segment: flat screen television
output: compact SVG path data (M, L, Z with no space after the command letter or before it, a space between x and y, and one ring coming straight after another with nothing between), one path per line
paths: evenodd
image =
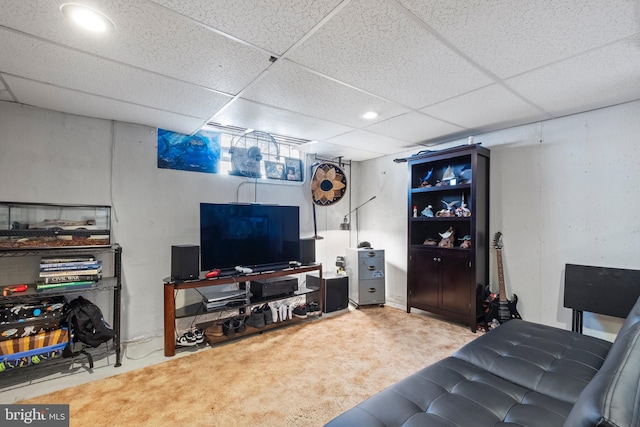
M299 206L248 204L226 204L200 203L200 229L201 267L204 272L216 268L223 270L236 267L285 266L291 261L299 261L300 257Z

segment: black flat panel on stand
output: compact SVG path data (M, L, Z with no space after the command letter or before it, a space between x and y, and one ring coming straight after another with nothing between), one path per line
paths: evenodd
M175 245L171 247L171 275L174 280L191 280L198 279L200 270L199 265L199 246L195 245Z
M627 317L632 307L640 296L640 271L636 270L566 264L565 273L564 307L570 308L574 310L583 311L623 318Z
M348 299L349 287L349 277L345 275L338 275L327 272L323 272L324 291L323 300L323 312L328 313L348 308L349 303ZM306 280L306 286L310 289L319 289L319 277L307 273Z

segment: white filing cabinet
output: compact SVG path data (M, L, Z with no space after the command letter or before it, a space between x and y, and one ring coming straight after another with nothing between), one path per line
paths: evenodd
M361 248L348 248L346 251L346 273L350 277L349 284L349 300L356 306L377 304L381 305L385 303L385 269L384 250L379 249Z

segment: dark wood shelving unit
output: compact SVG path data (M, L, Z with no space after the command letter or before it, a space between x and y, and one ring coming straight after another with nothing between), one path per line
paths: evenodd
M488 284L489 278L489 181L490 157L489 150L478 145L468 145L412 157L408 159L409 174L408 197L408 243L407 312L415 308L435 313L469 325L472 331L476 332L477 320L476 288ZM428 238L439 242L442 236L450 227L455 231L454 247L448 248L424 244ZM453 206L460 207L463 199L470 216L437 216L437 212L446 209L446 204L456 202ZM468 236L471 240L470 248L459 248L462 236ZM432 205L433 217L420 216L427 205ZM454 185L444 177L446 171L452 172L456 180ZM413 216L414 205L417 209L418 217Z

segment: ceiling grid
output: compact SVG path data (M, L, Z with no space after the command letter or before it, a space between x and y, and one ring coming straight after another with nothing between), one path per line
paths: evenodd
M189 134L211 122L283 135L314 144L303 144L300 149L329 158L341 157L358 161L428 146L484 132L587 111L640 99L640 4L629 0L570 0L514 2L510 0L343 0L233 0L90 0L90 4L113 20L116 28L101 35L86 34L71 25L60 12L61 0L22 0L3 3L0 18L0 101L21 103L62 112L143 124ZM371 121L361 117L368 110L379 114Z

